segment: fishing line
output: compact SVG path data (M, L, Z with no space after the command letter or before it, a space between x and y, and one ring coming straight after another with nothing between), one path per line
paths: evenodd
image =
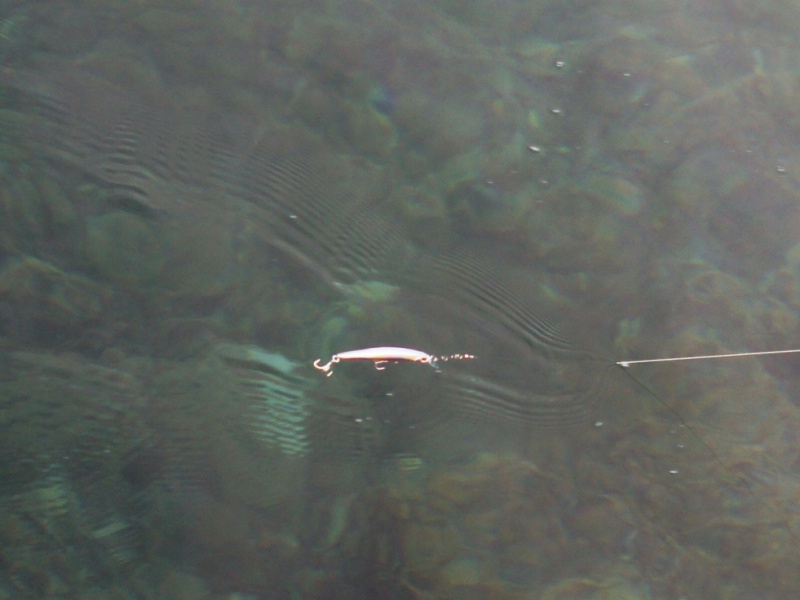
M800 543L800 537L793 530L787 517L781 516L760 499L750 480L745 476L734 472L722 459L715 449L700 436L674 408L657 394L647 385L630 372L629 365L662 362L674 362L678 361L755 356L800 353L800 349L783 350L707 355L626 361L618 361L614 364L621 367L625 373L633 382L672 414L687 431L708 451L715 462L738 482L756 504L763 505L776 517L778 522L795 542Z
M618 361L614 364L625 368L633 364L638 364L664 362L671 362L723 358L744 357L785 354L800 353L800 349L789 349L785 350L780 350L736 353L705 355L661 358L651 359Z

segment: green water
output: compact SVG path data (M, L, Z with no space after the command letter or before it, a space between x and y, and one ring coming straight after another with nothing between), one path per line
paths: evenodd
M790 355L617 367L615 361L797 348L800 289L797 28L800 12L792 3L474 1L227 1L2 3L0 22L0 598L235 598L788 599L798 592L797 357ZM331 378L312 368L338 352L396 346L436 356L474 355L475 359L418 363L340 362Z

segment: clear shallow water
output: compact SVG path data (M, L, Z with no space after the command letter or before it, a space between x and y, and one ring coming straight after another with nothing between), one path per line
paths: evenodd
M796 358L630 367L649 392L614 365L615 360L796 346L798 305L796 168L792 8L618 3L579 8L552 3L313 3L250 3L222 5L8 5L3 19L3 222L0 240L0 329L3 351L3 590L26 597L215 597L791 598L796 590ZM391 344L438 354L470 353L476 360L443 363L439 373L424 365L341 364L328 379L310 365L339 351Z

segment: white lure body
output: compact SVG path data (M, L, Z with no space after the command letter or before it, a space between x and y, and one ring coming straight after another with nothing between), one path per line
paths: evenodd
M328 363L321 365L321 359L315 360L313 364L315 368L324 372L329 376L332 375L332 366L342 361L350 361L363 360L372 361L377 369L382 370L386 362L396 362L400 361L415 362L432 365L436 361L436 357L422 351L406 348L405 347L377 347L347 351L339 353L333 355Z

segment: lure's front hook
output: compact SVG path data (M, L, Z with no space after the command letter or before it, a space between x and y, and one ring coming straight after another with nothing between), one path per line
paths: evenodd
M330 361L325 364L321 364L321 359L316 359L313 364L314 367L319 370L325 372L327 377L330 377L333 373L332 368L334 364L339 363L340 359L338 355L333 355Z

